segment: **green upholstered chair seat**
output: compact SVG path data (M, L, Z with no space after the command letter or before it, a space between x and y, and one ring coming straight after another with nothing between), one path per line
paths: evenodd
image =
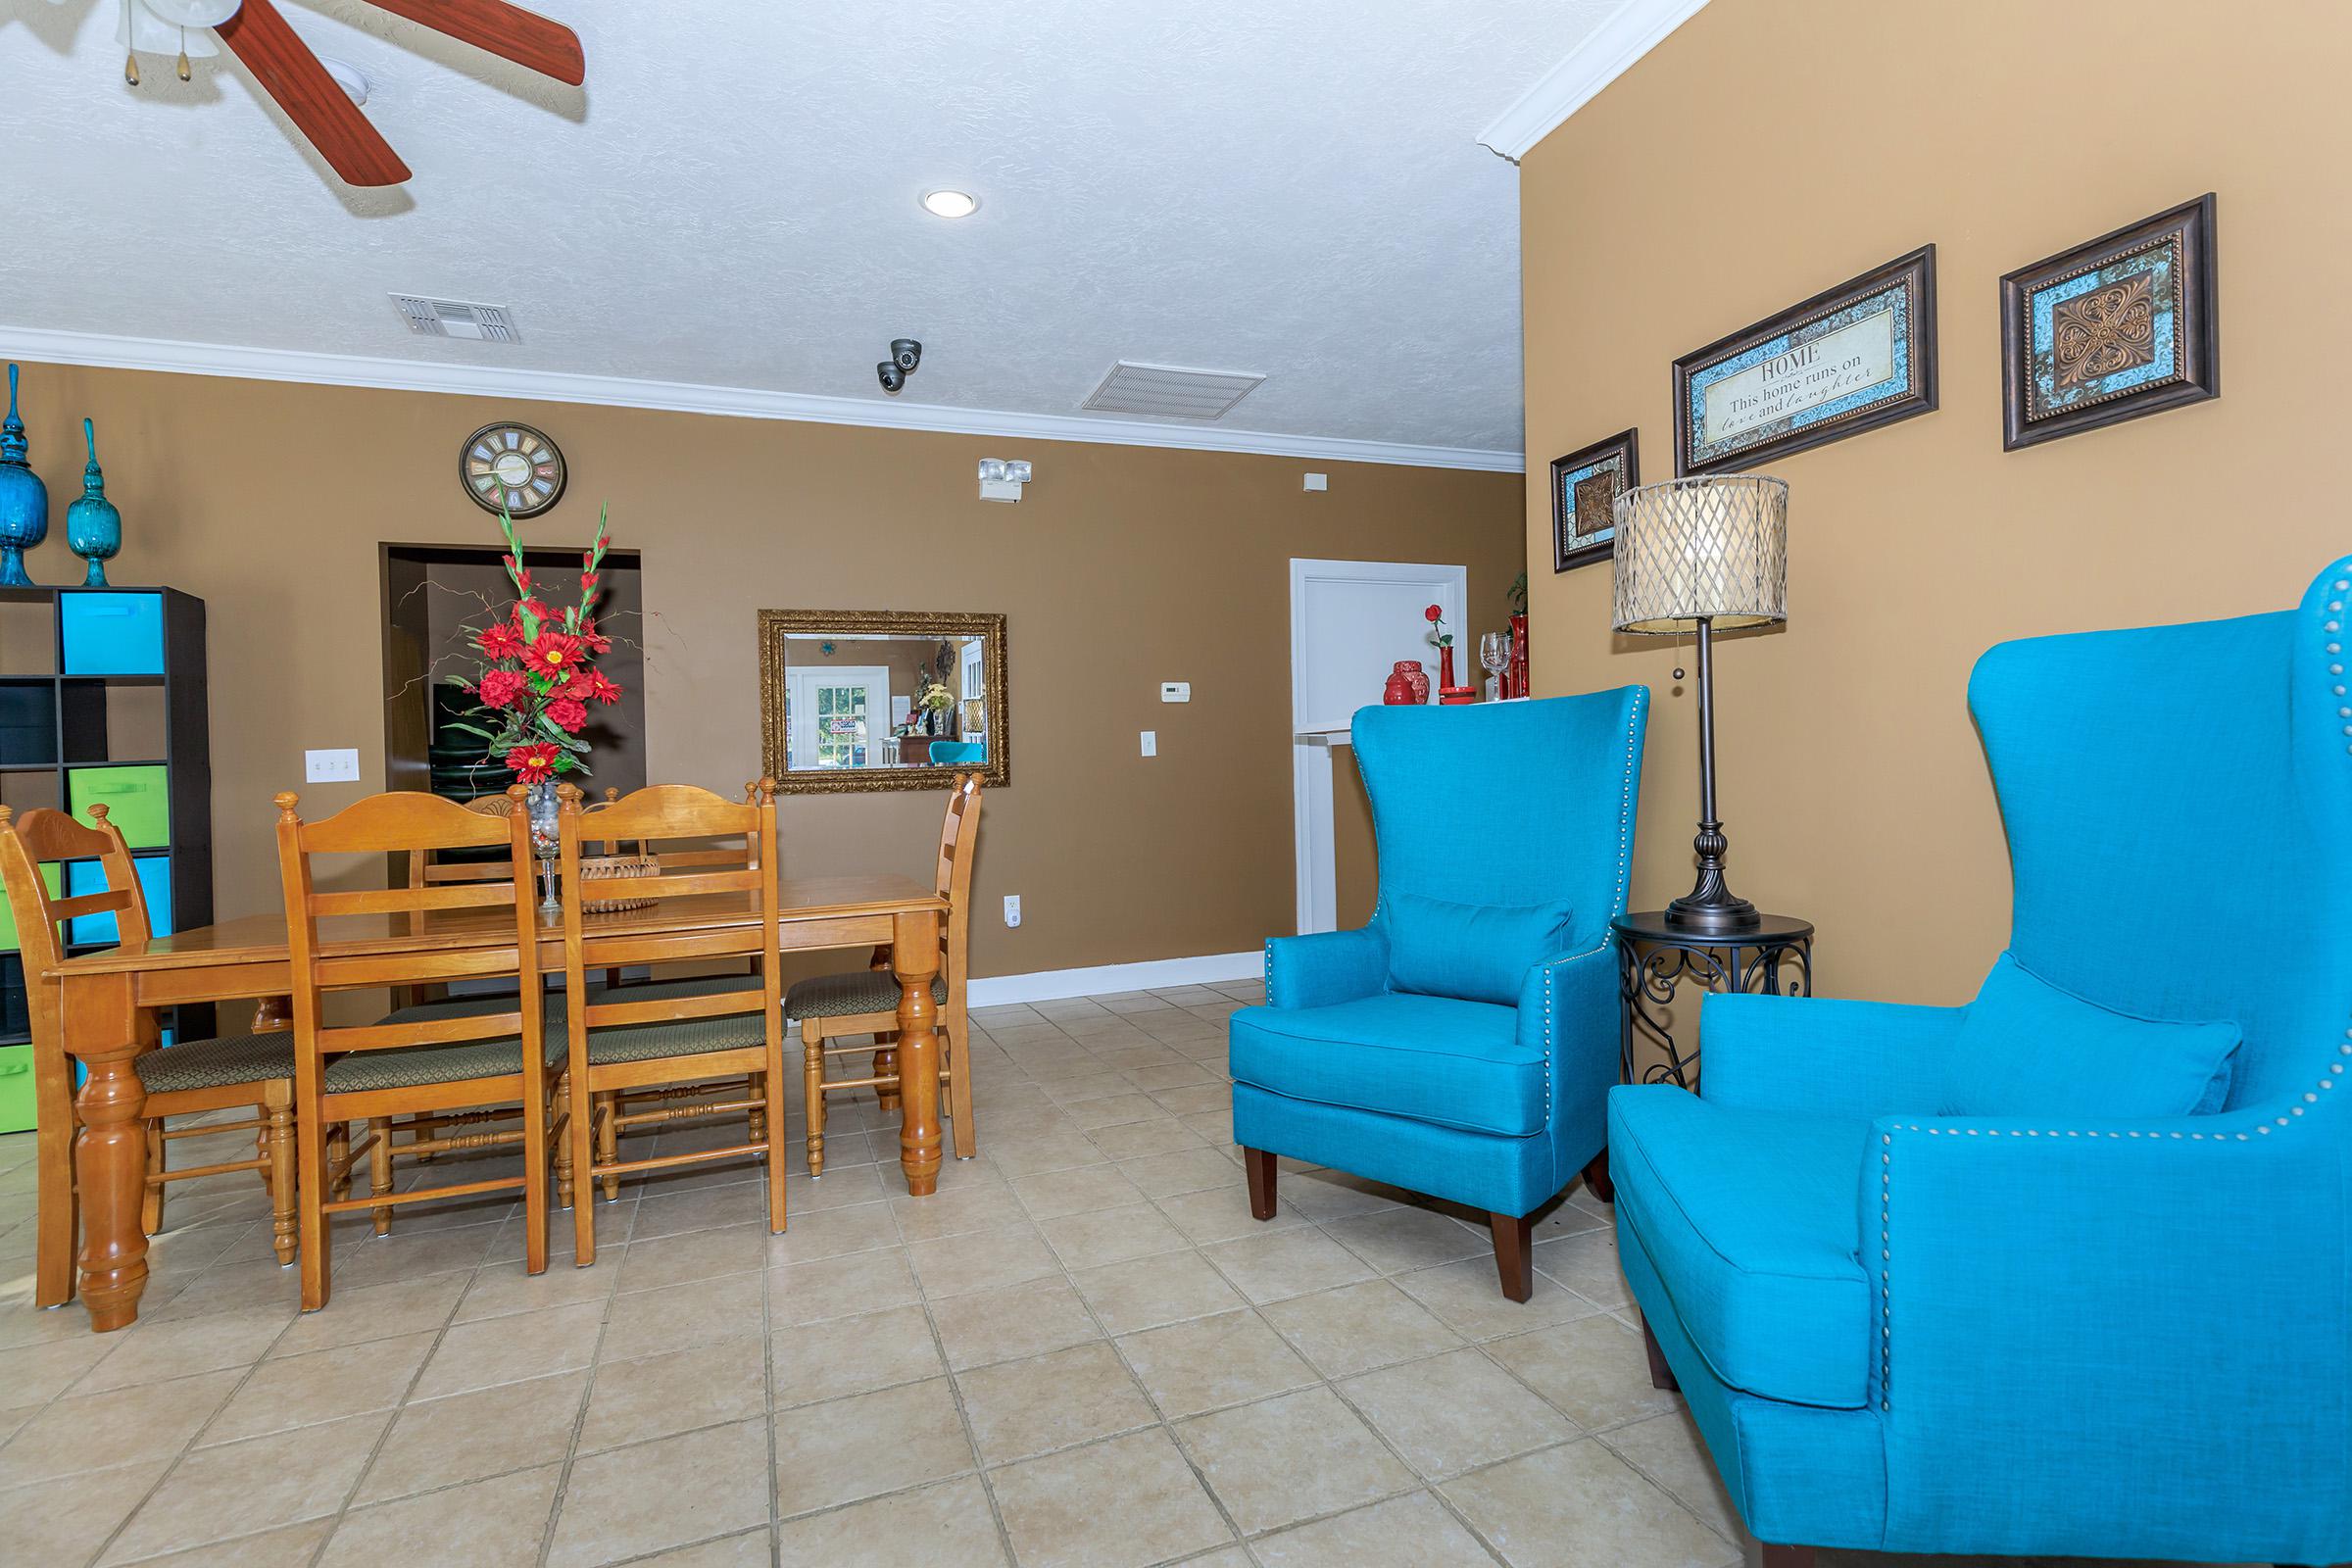
M399 1008L386 1015L382 1022L399 1023L457 1017L475 1017L517 1009L516 995L511 992L496 994L460 996ZM558 1021L564 1015L565 996L560 989L544 993L543 1017Z
M747 1013L598 1028L589 1031L588 1055L593 1066L761 1048L765 1043L764 1021L760 1011Z
M785 1016L795 1019L837 1017L895 1011L900 1002L901 986L892 972L886 969L837 973L814 977L795 983L787 993L784 1005ZM945 977L935 978L931 989L935 1003L945 1006L949 995Z
M183 1042L137 1057L133 1064L146 1093L159 1094L202 1090L275 1079L291 1079L294 1067L294 1034L289 1030Z
M521 1071L521 1041L516 1037L503 1039L350 1053L327 1061L322 1076L323 1091L329 1095L419 1087L516 1074ZM565 1051L562 1031L550 1030L544 1042L550 1067L560 1066Z
M632 1001L670 1000L760 990L762 978L757 974L728 974L664 980L633 981L614 987L593 982L586 987L591 1004Z

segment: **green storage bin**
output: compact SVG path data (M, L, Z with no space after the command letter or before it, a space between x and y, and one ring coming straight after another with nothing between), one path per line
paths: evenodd
M31 1131L36 1126L36 1115L31 1044L0 1047L0 1133Z
M86 822L89 806L103 803L108 808L110 818L132 849L164 848L170 843L171 831L167 769L160 765L72 768L68 774L70 811L76 820Z
M22 947L12 903L0 897L0 951L17 951ZM52 898L61 896L61 868L57 862L46 862L39 868Z

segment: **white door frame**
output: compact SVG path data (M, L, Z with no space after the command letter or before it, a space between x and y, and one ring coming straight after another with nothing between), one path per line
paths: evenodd
M1304 676L1309 653L1303 609L1314 584L1335 582L1426 584L1457 635L1457 656L1463 648L1458 638L1466 622L1466 567L1458 565L1294 558L1290 563L1296 920L1299 934L1337 929L1337 899L1332 747L1347 744L1347 729L1353 713L1305 713ZM1327 732L1328 743L1306 743L1297 737L1307 730ZM1367 689L1359 706L1380 702L1379 687ZM1433 656L1431 703L1437 698Z

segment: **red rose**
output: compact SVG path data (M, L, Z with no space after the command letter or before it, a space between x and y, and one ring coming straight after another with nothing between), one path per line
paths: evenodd
M478 692L482 702L488 707L501 709L509 707L528 692L530 685L528 676L518 670L494 669L485 672L479 684Z
M598 671L590 670L586 673L587 695L597 702L610 705L616 702L622 694L622 689Z
M1442 607L1433 603L1425 610L1425 617L1432 622L1438 622L1442 617Z
M517 659L523 654L524 642L519 632L510 623L498 623L480 632L475 639L476 646L485 657L494 661Z
M582 660L584 649L581 638L549 628L544 630L526 648L523 661L527 668L538 674L549 676L560 684L567 679Z
M550 721L568 733L576 733L587 723L588 711L584 703L570 697L558 697L547 704L545 711Z
M507 754L506 764L522 782L533 783L553 778L560 750L553 743L536 743L514 748Z

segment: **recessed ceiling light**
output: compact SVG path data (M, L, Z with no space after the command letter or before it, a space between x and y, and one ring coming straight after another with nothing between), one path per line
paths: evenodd
M971 216L980 205L978 198L961 190L942 188L926 192L921 196L921 204L926 211L940 218L954 220Z

